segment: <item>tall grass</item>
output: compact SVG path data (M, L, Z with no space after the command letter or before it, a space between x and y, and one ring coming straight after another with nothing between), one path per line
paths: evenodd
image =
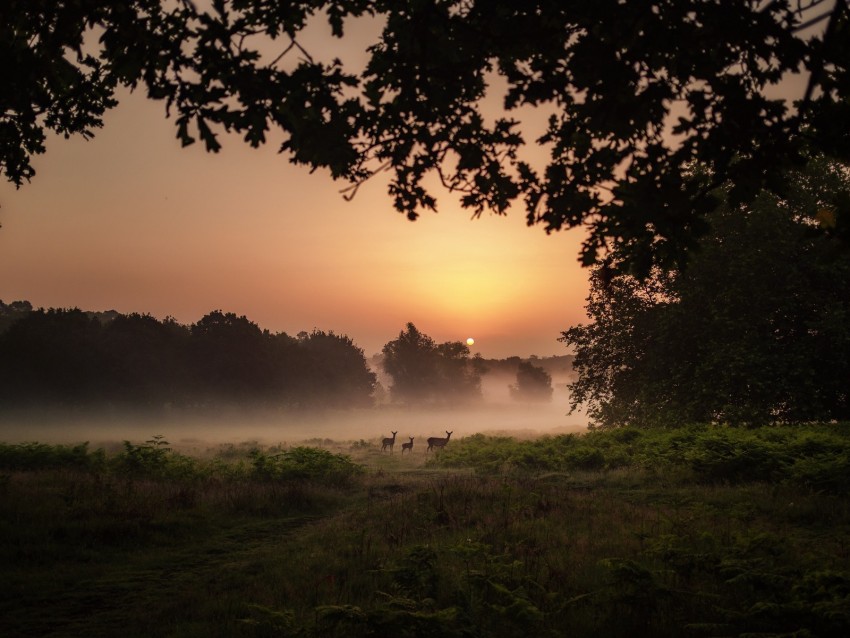
M362 441L355 444L320 443L349 453L313 447L271 448L226 446L203 458L178 454L161 437L109 453L84 446L0 445L0 564L5 565L0 591L0 634L5 636L62 635L189 636L585 636L850 635L850 509L847 496L848 429L845 424L749 431L697 427L666 431L613 431L526 441L478 435L453 441L418 470Z
M757 481L798 485L845 495L850 488L850 423L801 427L781 427L750 430L718 427L690 427L667 430L624 429L611 431L596 431L581 435L573 434L519 441L509 437L491 437L479 434L461 440L428 462L431 467L471 468L480 473L503 473L605 471L621 468L639 469L650 473L685 476L696 482L716 482L730 484Z

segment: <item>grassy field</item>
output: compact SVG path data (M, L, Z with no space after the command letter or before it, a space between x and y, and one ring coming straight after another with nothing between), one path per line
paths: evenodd
M440 454L381 454L379 441L308 441L299 447L263 448L254 444L226 445L188 455L174 450L162 437L95 451L86 445L0 444L0 636L229 636L465 636L850 636L850 425L754 430L691 428L662 431L623 430L525 440L478 435L451 441Z

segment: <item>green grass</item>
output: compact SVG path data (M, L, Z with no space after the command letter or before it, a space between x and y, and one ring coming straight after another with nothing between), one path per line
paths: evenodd
M160 438L106 452L82 446L0 445L0 636L494 636L850 636L850 510L847 492L848 427L838 425L756 430L693 428L664 431L618 431L524 441L478 435L454 441L436 456L381 454L375 443L322 441L290 449L227 445L203 456L182 456Z

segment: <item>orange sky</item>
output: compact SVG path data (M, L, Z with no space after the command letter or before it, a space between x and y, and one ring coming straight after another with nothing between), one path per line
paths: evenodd
M273 142L255 151L236 139L226 139L220 155L207 154L198 144L182 150L162 104L125 91L93 141L50 137L46 155L35 158L35 181L17 191L5 181L0 187L0 301L28 300L38 307L66 307L148 313L192 324L214 308L242 314L271 331L331 330L349 335L368 356L377 352L410 321L438 342L475 337L473 351L489 357L565 354L566 348L556 341L561 331L583 320L588 274L576 263L582 231L546 235L541 227L527 228L521 208L506 217L487 215L475 221L448 194L440 193L438 214L425 213L416 223L395 212L380 177L369 181L349 203L338 192L345 184L289 164ZM381 25L360 20L349 39L331 51L326 25L320 24L303 39L324 57L336 55L340 47L355 69L366 62L362 51Z
M0 301L29 300L37 307L65 307L147 313L191 324L214 308L246 315L265 329L294 333L315 328L347 334L371 356L411 321L437 341L476 339L472 350L488 357L565 354L566 348L556 341L561 331L583 320L588 273L576 263L582 230L546 235L540 227L527 228L520 208L505 217L489 215L475 221L444 192L439 192L439 214L426 213L413 224L394 210L380 177L368 182L349 203L338 192L345 184L335 183L325 174L293 166L276 152L277 142L255 151L236 139L226 139L220 155L207 154L199 144L181 150L173 122L165 119L163 105L123 91L120 106L106 114L105 126L93 140L50 138L46 155L35 158L35 182L17 191L7 182L0 183ZM348 22L344 41L331 40L327 24L319 19L299 39L317 59L345 58L349 71L358 72L366 62L365 48L380 32L379 18ZM511 113L525 120L526 139L533 140L543 121L539 113ZM497 89L488 104L499 104ZM280 47L266 44L271 55Z

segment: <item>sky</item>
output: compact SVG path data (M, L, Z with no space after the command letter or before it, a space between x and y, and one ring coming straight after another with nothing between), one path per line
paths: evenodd
M453 196L437 188L439 214L425 213L414 223L395 211L381 175L365 183L350 202L339 193L347 184L332 181L327 173L291 165L274 142L253 150L236 137L224 138L222 153L209 155L200 144L181 149L173 120L166 120L164 105L123 89L118 95L120 106L106 113L104 126L92 141L49 137L46 154L35 158L36 177L19 191L6 181L0 184L0 301L29 300L34 306L145 313L190 324L214 309L246 316L266 330L291 334L316 329L346 334L371 357L411 322L438 342L476 339L471 351L488 358L564 355L567 347L557 341L561 331L587 320L584 309L589 275L577 262L583 231L579 229L546 235L541 227L527 227L521 204L506 216L486 215L474 221ZM327 22L316 19L298 39L319 62L342 57L349 72L358 73L367 62L366 47L380 34L381 20L365 18L347 22L344 40L331 39ZM523 120L526 140L534 140L541 131L546 114L510 113ZM802 95L804 78L792 78L776 87L780 94ZM260 44L261 54L276 58L280 44ZM495 83L486 106L499 103L499 86Z
M0 184L0 301L29 300L35 307L147 313L161 319L170 316L187 325L216 309L243 315L273 333L324 330L348 335L371 357L411 322L438 342L475 339L471 351L487 358L567 354L566 347L557 341L561 331L583 321L588 272L577 263L582 230L547 234L539 227L527 227L521 206L504 216L487 214L476 220L449 194L439 193L438 214L426 212L414 223L395 211L380 175L362 186L353 201L345 201L339 191L346 186L321 172L291 165L274 144L253 150L236 138L225 139L221 154L209 154L198 144L181 149L173 121L165 118L164 104L124 91L93 140L50 136L45 154L35 158L36 177L18 191L9 183Z

